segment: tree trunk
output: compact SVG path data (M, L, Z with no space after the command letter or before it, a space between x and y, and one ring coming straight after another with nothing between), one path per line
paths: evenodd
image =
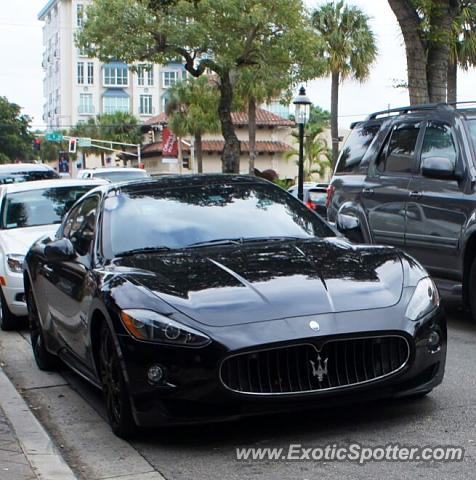
M429 47L428 56L427 72L428 82L429 98L430 102L435 103L446 102L447 98L447 83L448 67L450 52L450 43L452 40L451 32L453 19L455 15L455 11L451 8L449 0L433 0L436 5L435 11L431 18L433 31L438 32L438 39L431 43Z
M447 103L457 103L457 65L456 61L450 60L448 64L448 75L447 98Z
M105 152L103 151L100 152L101 162L101 166L104 167L105 167Z
M332 148L332 162L333 168L336 164L339 152L339 140L338 123L339 81L339 72L332 72L331 99L331 126Z
M388 0L389 4L397 19L401 29L404 39L406 51L410 103L413 105L423 103L428 103L429 97L427 71L427 54L424 42L420 33L420 20L417 13L414 8L408 0Z
M203 160L202 139L202 135L200 134L196 134L194 138L194 148L195 160L197 163L197 169L198 173L203 173Z
M256 143L256 101L254 98L250 98L248 104L248 114L249 126L248 124L249 132L249 174L254 175L256 156L257 158Z
M239 173L240 169L240 143L237 137L232 120L231 113L233 98L233 89L229 70L224 70L220 76L220 98L218 111L221 124L221 128L225 143L222 155L222 169L223 173Z

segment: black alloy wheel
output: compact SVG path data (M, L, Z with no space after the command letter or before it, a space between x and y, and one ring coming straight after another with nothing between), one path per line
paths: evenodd
M114 433L121 438L127 438L131 436L137 428L132 415L131 406L126 384L120 363L114 339L111 331L106 322L104 322L101 328L99 358L99 370L106 407L109 422Z
M58 357L52 354L47 350L44 339L44 333L42 329L38 311L32 290L30 287L27 292L27 301L30 331L31 344L36 364L40 370L47 371L55 370L58 366L59 361Z

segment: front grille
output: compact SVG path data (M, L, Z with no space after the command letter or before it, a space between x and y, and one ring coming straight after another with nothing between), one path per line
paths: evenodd
M402 369L409 359L410 351L407 340L400 336L386 336L335 340L331 340L323 344L319 351L313 344L303 344L244 353L232 356L223 361L220 372L221 380L225 387L240 393L263 394L288 394L335 389L372 381L388 376Z

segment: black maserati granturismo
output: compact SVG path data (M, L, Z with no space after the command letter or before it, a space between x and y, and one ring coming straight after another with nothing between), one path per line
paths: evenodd
M236 175L193 175L164 177L98 187L79 200L67 214L54 239L44 238L34 244L26 257L24 278L30 321L33 352L39 369L54 369L58 358L103 391L111 426L116 434L124 437L138 427L232 419L247 415L299 410L375 398L425 395L443 380L446 355L446 324L437 289L425 270L414 259L393 248L352 244L292 195L262 179Z

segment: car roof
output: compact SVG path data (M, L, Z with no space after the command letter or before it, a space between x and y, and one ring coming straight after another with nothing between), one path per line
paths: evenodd
M29 171L55 171L50 167L44 164L26 163L13 164L0 164L0 175L8 172L15 173L19 173Z
M90 173L116 172L118 171L121 172L137 172L135 171L145 172L145 170L143 169L138 168L134 167L97 167L99 168L85 169L81 170L81 173L87 172Z
M0 185L0 191L3 193L11 193L45 189L46 188L52 188L82 186L90 185L91 188L103 185L110 185L106 180L98 179L90 180L92 179L52 179L50 180L42 180L30 182L25 182Z
M255 176L235 174L187 174L183 175L176 174L160 177L146 177L146 178L120 182L114 184L109 182L100 189L109 192L116 191L133 193L150 189L151 190L159 188L178 188L200 186L207 186L229 184L252 184L275 185L267 180Z

